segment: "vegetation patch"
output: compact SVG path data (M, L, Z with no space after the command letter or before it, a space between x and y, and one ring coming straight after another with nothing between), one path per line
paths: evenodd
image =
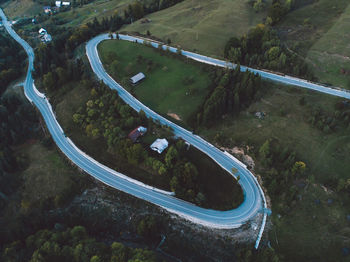
M25 56L24 52L16 42L6 33L0 32L0 91L0 97L10 82L18 78L23 72L21 69L24 65Z
M255 28L250 30L247 35L243 36L239 39L235 37L231 38L226 44L224 53L226 58L235 63L242 64L246 66L268 69L302 77L312 80L312 75L305 62L295 54L292 53L281 45L279 38L276 33L271 27L259 23Z
M65 229L61 224L56 224L55 228L51 230L41 230L32 235L28 236L24 242L16 241L6 246L2 255L3 261L79 261L90 262L113 261L131 261L150 262L157 261L155 253L147 249L135 248L129 248L118 242L107 244L92 237L83 226L77 226Z
M272 218L274 225L270 235L273 247L283 261L307 260L313 258L339 258L343 256L342 249L348 246L347 238L342 236L341 232L347 232L348 226L346 219L349 205L348 196L350 187L349 176L350 167L348 159L350 159L349 140L349 123L346 116L349 109L348 102L341 99L309 91L285 87L277 87L271 83L271 87L264 87L264 94L258 95L259 99L252 103L245 109L233 116L228 115L225 119L219 121L212 127L198 130L199 134L207 137L207 139L229 148L239 145L244 146L248 154L255 159L255 172L262 176L263 184L272 200ZM292 253L297 249L301 251L296 256ZM290 240L296 238L300 240L295 242Z

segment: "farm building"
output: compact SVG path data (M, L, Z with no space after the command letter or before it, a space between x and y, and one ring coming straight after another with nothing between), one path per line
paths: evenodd
M139 137L144 135L147 131L147 128L140 126L139 126L129 133L128 137L135 143L138 139Z
M135 85L136 84L145 78L145 75L141 72L139 73L131 78L130 77L130 82Z
M159 153L160 155L168 146L168 141L165 139L156 139L152 144L150 147L151 147L151 149Z

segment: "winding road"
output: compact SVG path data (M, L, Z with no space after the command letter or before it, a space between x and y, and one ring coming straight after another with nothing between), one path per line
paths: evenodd
M37 107L45 121L48 129L57 145L64 154L75 164L80 168L98 180L112 187L152 203L193 222L210 227L226 229L235 228L239 227L254 217L266 206L265 197L256 179L243 164L221 151L201 138L161 117L138 101L127 92L110 77L104 70L98 56L96 47L99 42L107 38L106 35L99 36L89 41L86 47L89 58L93 69L99 78L103 79L111 88L117 89L120 96L131 106L137 110L143 109L149 115L172 127L178 135L182 137L187 141L207 154L230 173L233 166L239 170L240 180L239 182L242 187L244 194L244 201L239 207L233 210L225 211L218 211L201 208L190 203L176 198L169 193L151 187L132 179L101 164L96 161L77 148L71 140L65 136L63 131L57 120L50 104L45 96L36 89L32 76L34 57L34 51L27 42L20 38L12 28L2 10L0 8L0 16L2 17L4 26L8 32L25 50L28 56L28 70L24 86L24 91L27 98ZM258 247L260 240L266 221L266 214L263 215L263 223L255 246Z
M99 35L88 42L86 46L86 52L93 70L98 78L104 81L109 87L118 91L120 97L133 108L138 111L143 110L147 116L159 120L162 124L172 127L174 133L205 153L231 174L231 168L236 168L240 177L239 181L244 193L244 201L237 209L226 211L218 211L201 208L172 196L171 192L163 191L144 184L115 171L99 163L77 148L71 140L65 136L63 131L56 118L48 99L36 89L32 76L34 57L34 52L30 45L18 36L11 26L1 8L0 15L7 31L25 50L28 56L28 69L24 86L25 95L40 111L55 142L62 152L74 163L80 168L98 180L112 187L159 206L169 211L196 223L215 228L237 228L256 216L258 212L266 210L267 206L264 194L254 175L240 162L229 154L218 149L200 137L171 122L150 109L137 100L107 74L103 67L97 52L97 46L101 41L109 39L108 34ZM241 66L241 71L250 70L259 74L264 78L283 83L319 91L325 93L350 99L350 93L343 90L333 89L288 76L282 76ZM235 67L235 65L216 59L189 52L183 51L183 55L201 62L224 67ZM264 212L262 223L255 246L257 249L264 229L267 216ZM120 35L120 39L131 41L143 42L142 39L124 35ZM169 47L170 51L176 52L175 48ZM157 47L157 43L152 43L153 47Z

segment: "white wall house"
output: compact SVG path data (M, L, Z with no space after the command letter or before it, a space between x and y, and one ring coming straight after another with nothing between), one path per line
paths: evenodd
M157 139L152 143L153 144L149 147L153 150L159 153L160 155L168 146L168 141L165 139Z

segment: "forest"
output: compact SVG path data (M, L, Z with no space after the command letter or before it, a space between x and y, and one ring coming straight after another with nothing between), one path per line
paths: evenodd
M15 80L24 72L26 55L24 51L13 39L9 37L6 33L0 32L0 96L5 90L9 83Z
M0 214L6 203L5 199L13 193L19 184L18 177L12 175L16 172L20 171L23 166L18 158L13 154L12 146L18 145L26 141L30 137L34 135L36 131L38 123L35 112L28 102L24 102L15 95L13 94L6 94L0 100L0 138L1 136L0 145Z
M18 240L6 245L1 257L3 262L27 261L34 262L44 261L59 262L65 261L94 262L110 261L111 262L150 262L157 261L155 253L146 249L134 248L130 248L119 242L113 242L109 244L99 240L89 234L83 226L76 226L72 228L65 228L62 224L57 224L52 230L41 230L32 235L28 236L24 241Z

